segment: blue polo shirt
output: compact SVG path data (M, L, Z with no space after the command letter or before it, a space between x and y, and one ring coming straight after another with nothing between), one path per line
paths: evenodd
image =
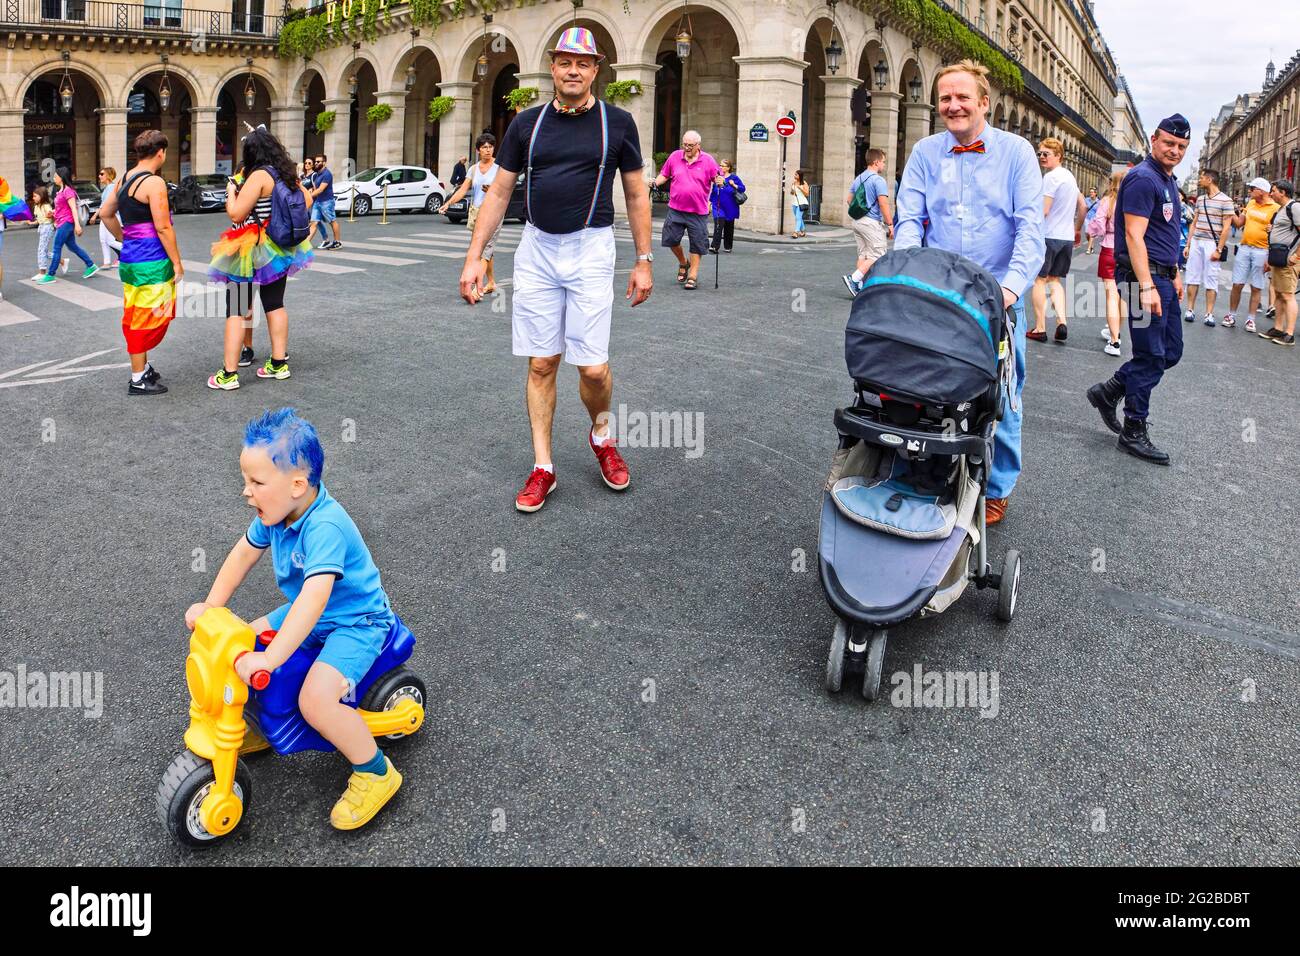
M268 527L255 515L246 534L249 543L260 550L270 547L278 586L290 602L296 601L306 579L319 574L333 574L336 580L325 608L314 630L349 626L372 616L382 616L389 608L388 598L382 587L378 570L355 524L341 505L331 497L323 484L318 486L316 498L303 515L287 527L283 522Z
M1149 155L1143 162L1129 170L1122 179L1117 200L1117 207L1122 214L1132 214L1147 218L1149 222L1144 238L1150 262L1166 266L1175 266L1179 263L1182 219L1180 196L1177 182L1173 176L1166 173ZM1119 215L1116 222L1114 251L1116 257L1127 256L1127 243L1123 215Z
M313 174L313 188L324 184L325 188L316 198L317 201L330 201L334 199L333 183L334 179L331 169L327 168Z

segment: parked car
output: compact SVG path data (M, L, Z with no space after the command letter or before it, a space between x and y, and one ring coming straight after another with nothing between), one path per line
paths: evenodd
M98 183L87 180L74 180L68 184L77 192L82 224L88 223L90 218L99 208L101 204L101 188ZM52 196L55 190L51 189Z
M351 179L336 180L333 186L337 213L342 214L350 212L358 216L364 216L384 206L383 192L387 186L387 209L404 212L420 210L433 214L441 209L448 191L431 169L425 167L407 166L376 166L364 170Z
M224 209L226 200L226 189L227 177L222 174L203 174L184 177L173 189L169 183L169 201L173 212L182 213L211 212Z
M522 223L526 221L526 210L524 182L526 177L526 172L521 171L516 181L503 221L515 220ZM468 217L469 197L468 192L465 197L454 203L449 204L442 210L451 223L464 223Z

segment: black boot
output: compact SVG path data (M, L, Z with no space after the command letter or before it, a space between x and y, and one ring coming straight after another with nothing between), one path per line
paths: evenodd
M1094 385L1087 390L1087 397L1089 401L1098 411L1106 427L1117 435L1123 432L1117 416L1117 405L1125 396L1125 386L1112 376L1108 381Z
M1157 464L1168 466L1170 462L1169 455L1153 445L1149 437L1147 423L1126 417L1123 428L1117 443L1119 448L1138 458Z

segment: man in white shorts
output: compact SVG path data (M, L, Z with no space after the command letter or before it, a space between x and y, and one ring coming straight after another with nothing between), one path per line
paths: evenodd
M637 129L630 113L599 101L591 92L601 60L590 30L574 27L566 29L550 54L555 96L549 103L520 112L507 129L497 156L499 170L480 210L460 280L460 294L471 306L482 299L485 270L481 257L484 246L502 220L518 174L526 169L526 226L513 260L513 353L529 359L526 393L535 465L515 501L518 511L539 511L556 482L551 453L551 432L556 402L556 377L561 357L579 368L581 398L593 422L588 438L607 486L616 491L627 489L631 478L608 427L613 384L608 359L615 261L612 186L615 175L621 175L629 222L638 256L625 292L633 307L647 299L653 287L650 204Z
M1186 294L1184 319L1188 322L1194 321L1196 304L1200 287L1204 284L1206 301L1205 324L1214 325L1214 311L1220 279L1220 264L1225 256L1235 211L1232 199L1220 189L1217 171L1205 169L1200 172L1198 186L1202 192L1195 201L1193 220L1189 228L1189 239L1185 253L1187 260L1185 279Z

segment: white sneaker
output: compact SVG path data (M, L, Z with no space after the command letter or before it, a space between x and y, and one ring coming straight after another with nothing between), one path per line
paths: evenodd
M47 274L43 271L39 271L38 273L34 274L31 278L32 281L39 280L43 275Z
M1229 313L1222 321L1222 327L1227 328L1231 328L1235 327L1235 317L1233 313Z
M1121 343L1118 341L1112 342L1108 341L1104 348L1104 352L1109 355L1116 356L1121 356Z
M66 275L68 270L69 264L69 260L65 258L61 260L61 265L60 269L61 273Z
M1247 319L1244 328L1247 333L1254 333L1258 331L1253 317Z
M1110 332L1108 326L1104 326L1101 330L1101 336L1104 341L1109 343L1111 340L1110 336Z
M1194 311L1190 309L1187 309L1184 316L1185 321L1190 322L1194 321Z

